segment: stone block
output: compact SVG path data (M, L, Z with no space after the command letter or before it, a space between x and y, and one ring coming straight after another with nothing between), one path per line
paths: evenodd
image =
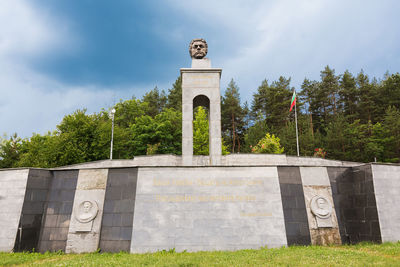
M121 226L128 227L132 227L133 219L133 213L126 213L122 214L121 222Z
M132 240L131 239L132 233L132 227L121 227L120 230L120 236L119 240L128 241Z
M283 207L284 209L289 208L296 208L297 204L296 206L296 200L295 196L290 196L288 197L282 197L282 201Z
M123 187L119 186L115 186L107 188L106 194L106 198L110 200L120 200L122 196L122 191Z
M330 186L330 182L326 167L300 167L300 170L302 182L304 186L310 185L315 186Z
M279 182L282 184L297 184L301 185L302 184L299 167L287 167L279 166L278 168Z
M64 201L66 202L59 203L60 209L59 207L58 213L61 214L66 214L70 215L72 213L73 205L72 200L71 202L69 201Z

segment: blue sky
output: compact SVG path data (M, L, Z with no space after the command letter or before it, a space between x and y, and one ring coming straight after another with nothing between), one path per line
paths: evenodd
M30 137L33 132L42 134L54 129L64 116L79 108L87 108L89 113L97 112L102 108L108 108L121 99L128 99L133 96L139 97L156 86L167 91L179 75L179 68L191 66L187 48L191 39L201 37L207 40L209 47L208 57L212 60L213 67L222 67L221 94L232 77L238 83L242 99L251 102L252 95L264 79L274 81L281 75L292 78L292 85L298 90L304 78L319 79L319 73L327 64L335 69L337 74L343 73L346 69L355 74L362 70L371 76L382 78L386 71L393 73L400 71L400 17L398 13L400 2L392 0L334 1L313 0L295 1L230 1L226 0L214 1L156 1L56 0L0 0L0 135L16 133L23 137Z

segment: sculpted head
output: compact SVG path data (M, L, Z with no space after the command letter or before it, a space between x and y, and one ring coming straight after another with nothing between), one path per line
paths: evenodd
M205 40L203 39L193 39L190 44L189 49L189 51L191 58L200 59L204 58L206 55L208 51L208 46Z
M92 206L92 205L89 201L85 201L83 205L83 211L87 213L89 212Z

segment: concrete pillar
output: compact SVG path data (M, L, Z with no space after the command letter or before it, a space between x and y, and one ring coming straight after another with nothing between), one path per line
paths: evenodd
M193 99L197 96L204 96L208 98L209 102L209 153L211 165L219 165L221 162L221 117L220 94L220 80L222 69L211 68L211 63L209 59L205 58L201 59L192 59L192 68L181 68L182 84L182 149L183 165L188 166L193 165Z

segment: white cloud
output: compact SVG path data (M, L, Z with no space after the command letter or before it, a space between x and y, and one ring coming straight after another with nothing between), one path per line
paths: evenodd
M280 75L292 78L292 84L298 91L303 78L319 79L319 73L327 64L336 69L336 73L343 73L346 68L356 74L362 67L368 74L379 77L388 69L393 72L399 71L399 61L392 56L399 58L398 49L400 30L397 26L400 21L396 11L399 5L396 1L322 1L316 0L294 1L285 0L275 1L210 1L202 1L200 8L197 1L170 1L171 5L180 10L194 21L200 21L207 27L220 27L223 31L218 32L219 36L211 36L216 39L227 38L217 42L220 47L213 47L209 45L209 50L217 50L212 59L213 64L223 68L222 86L226 86L232 76L242 89L241 93L244 99L251 100L251 95L265 78L271 81L278 79ZM216 43L215 40L208 40L209 43ZM187 29L190 30L190 23L188 23Z
M4 59L13 60L14 62L18 59L28 56L34 56L43 52L50 50L58 49L69 50L73 48L74 44L77 40L76 36L71 36L68 24L60 19L56 20L50 17L47 13L38 10L31 6L28 1L20 0L15 0L11 1L0 1L0 57Z
M29 137L33 132L40 133L45 133L50 130L55 130L55 126L60 122L63 116L77 109L87 107L89 112L99 111L101 107L111 106L114 97L116 93L104 88L97 88L92 86L76 87L64 85L29 68L27 62L29 58L37 56L45 52L54 51L65 53L74 49L79 39L72 35L67 24L61 20L56 20L31 6L26 0L0 1L0 124L0 134L6 133L10 135L15 132L24 137Z
M40 133L45 133L50 130L55 130L56 125L60 123L64 115L78 109L82 109L87 107L89 112L99 111L103 107L107 107L112 106L115 92L110 90L91 86L79 87L66 86L41 75L19 66L14 66L11 71L0 72L0 92L1 96L0 103L0 134L6 133L11 134L15 132L24 137L29 137L33 132Z

